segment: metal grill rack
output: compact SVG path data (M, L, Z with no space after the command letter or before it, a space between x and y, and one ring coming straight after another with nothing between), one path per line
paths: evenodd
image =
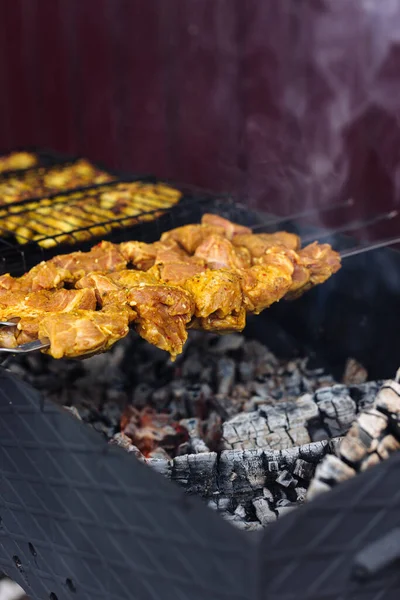
M108 169L104 169L102 166L81 157L68 158L61 162L57 162L40 166L35 166L27 169L14 171L8 171L1 174L0 179L0 185L5 191L4 193L12 195L12 180L21 185L21 187L25 186L25 191L33 194L23 199L14 199L5 202L0 198L2 202L1 207L22 205L28 202L38 201L44 197L44 191L35 196L36 191L32 191L32 187L37 186L40 188L40 180L53 174L57 176L56 170L65 168L72 167L80 161L85 161L97 170L99 175L108 176L109 180L113 180L117 178L117 174ZM60 191L49 186L46 192L49 196L60 194ZM83 189L87 187L92 187L94 182L83 186L76 184L68 189ZM0 189L0 195L4 192Z
M86 250L101 240L109 240L117 243L130 239L154 242L165 230L200 219L203 213L227 202L231 208L242 220L246 210L225 197L218 200L209 192L188 186L176 185L170 181L162 182L151 176L121 178L117 181L63 193L0 208L0 274L8 272L16 276L21 274L42 260L46 260L57 254L68 252L75 249ZM130 183L139 184L138 195L134 199L134 205L115 218L104 218L102 209L91 208L86 210L82 219L82 201L86 199L96 201L101 194L116 190L119 186ZM26 235L20 234L16 240L13 230L7 230L7 222L25 215L32 217L24 226ZM86 222L80 227L75 227L71 219L71 214L80 201L80 218ZM181 194L178 206L173 202L164 191L166 185ZM61 215L63 209L70 214L63 216L58 222L51 216L59 211ZM29 239L35 228L45 232L34 240ZM46 235L46 221L51 218L53 230ZM155 186L156 193L148 194L146 186Z

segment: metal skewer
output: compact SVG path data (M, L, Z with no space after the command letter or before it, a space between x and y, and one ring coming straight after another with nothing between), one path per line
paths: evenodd
M315 215L319 215L323 213L327 213L341 208L346 208L351 207L354 203L354 199L350 198L345 201L345 202L334 204L318 209L309 209L283 217L275 217L267 220L260 224L251 227L253 232L262 228L269 225L278 225L285 222L289 221L296 220L306 217Z
M348 258L360 254L378 249L383 248L400 243L400 236L398 237L390 238L376 242L372 242L372 243L361 246L351 249L342 251L340 254L342 259Z
M389 212L380 214L370 218L364 220L358 219L339 227L332 230L326 231L321 234L316 233L311 236L308 236L302 239L302 243L306 243L315 239L321 240L321 239L335 235L352 231L358 230L369 227L378 223L382 221L391 220L398 217L400 213L397 209Z
M25 343L15 347L16 348L8 348L0 347L0 353L24 354L48 348L50 347L50 343L39 340L34 341Z

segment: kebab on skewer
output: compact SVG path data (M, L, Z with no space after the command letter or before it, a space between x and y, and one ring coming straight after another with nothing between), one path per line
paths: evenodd
M206 214L200 224L187 225L164 233L159 240L151 244L134 241L117 245L103 241L89 251L57 256L36 266L19 279L6 275L0 277L0 321L18 320L17 325L3 334L2 343L14 347L35 339L50 340L47 352L56 358L84 356L105 350L128 333L130 325L147 341L170 353L173 359L182 352L190 327L220 333L243 330L248 313L256 314L283 298L295 298L314 286L323 282L340 268L340 256L327 244L313 243L301 250L298 236L284 232L269 234L253 234L250 229L233 223L216 215Z

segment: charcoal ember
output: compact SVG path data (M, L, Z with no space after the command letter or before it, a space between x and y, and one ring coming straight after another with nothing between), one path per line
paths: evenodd
M112 427L117 428L119 425L121 416L121 412L123 409L120 404L114 401L106 401L103 405L101 411L102 416Z
M315 469L315 465L300 458L296 460L294 467L293 474L298 478L304 480L309 481L314 474Z
M186 430L172 419L170 415L157 413L149 407L139 410L134 407L130 406L125 411L121 419L121 431L132 440L132 442L147 458L156 448L163 448L169 457L176 455L177 449L181 443L190 440Z
M265 401L273 402L274 401L273 397L270 392L270 386L267 381L256 381L251 382L249 388L254 395L259 398ZM272 389L275 390L276 386L274 382Z
M235 508L234 514L242 519L245 519L247 513L246 512L246 507L240 504Z
M138 448L132 444L132 442L130 438L124 434L120 432L120 433L115 434L109 442L109 443L113 445L117 445L122 448L128 452L132 452L137 458L143 461L144 457Z
M224 354L237 351L242 348L245 342L245 339L243 335L233 333L233 334L221 336L216 339L215 343L210 349L212 353L220 354Z
M295 491L296 493L296 502L299 504L301 504L305 502L307 494L307 489L303 487L296 487Z
M251 339L253 340L245 340L243 347L243 353L244 359L248 360L258 365L263 363L268 364L276 365L277 366L279 362L276 356L271 352L270 352L266 346L257 340Z
M274 499L274 496L272 492L269 488L264 487L262 491L263 493L263 498L270 502L271 503L273 503Z
M237 515L233 514L233 515L227 512L220 512L221 516L227 521L241 530L246 531L257 531L262 530L262 524L256 521L247 521L243 519Z
M355 467L361 463L361 462L367 455L371 449L372 444L376 445L373 439L366 434L364 434L356 421L350 429L345 437L342 441L340 447L340 456L344 458L348 464L352 465Z
M242 407L242 411L245 412L250 413L256 411L262 406L266 405L267 403L270 404L274 404L274 401L270 398L263 398L259 396L252 396L250 399L243 403Z
M276 501L275 506L276 510L277 509L289 506L289 507L293 505L293 502L292 502L285 497Z
M98 414L90 407L86 406L85 406L84 402L83 404L73 404L75 405L68 407L64 407L67 408L71 409L73 408L79 416L80 420L90 423L94 421L98 418Z
M238 372L240 381L244 383L247 383L253 379L255 374L255 366L253 362L247 361L241 361L238 366Z
M280 374L283 378L285 387L290 390L293 389L295 394L301 393L302 384L303 380L303 376L300 370L299 362L291 361L277 371L279 376Z
M149 458L167 460L170 458L169 455L163 447L159 446L149 452L147 456Z
M115 429L101 419L91 420L91 425L95 431L96 431L104 436L108 441L111 440L115 432Z
M278 518L281 518L288 514L297 508L297 504L295 503L291 503L285 506L281 506L276 508L276 511L278 515Z
M400 441L393 430L393 418L397 419L400 414L400 405L399 398L400 387L397 380L399 371L396 380L385 382L379 391L372 405L358 414L357 418L341 442L339 448L338 456L328 456L318 465L314 478L311 483L307 497L312 498L327 490L324 485L331 487L344 480L354 476L360 471L364 471L378 464L400 449Z
M357 420L359 427L373 439L375 443L373 445L373 450L375 450L378 444L378 440L382 434L388 426L388 417L377 410L371 409L360 414Z
M79 420L82 420L82 418L79 412L75 406L64 406L65 410L66 410Z
M128 403L128 394L124 390L112 387L106 389L105 396L105 405L110 404L119 406L119 413L121 414L122 410Z
M205 424L204 433L204 440L206 444L211 450L219 448L222 434L222 419L220 415L217 411L214 410L209 413L208 418Z
M132 398L132 405L138 408L142 408L147 405L152 397L154 392L154 388L147 383L141 382L136 385L133 389Z
M182 442L178 447L176 453L177 456L180 456L191 453L192 451L190 442Z
M192 452L196 454L204 452L210 452L208 447L202 438L202 427L199 419L193 418L189 419L182 419L179 424L188 432L189 438L189 447Z
M345 385L349 386L353 384L358 384L365 383L368 378L368 372L358 361L353 358L349 358L346 362L345 368L342 381Z
M257 411L246 413L241 413L230 419L223 424L222 432L223 448L228 449L240 449L263 448L283 449L298 445L306 444L311 441L307 428L307 422L318 417L318 409L311 397L304 396L296 402L282 402L275 406L267 405L260 405Z
M188 379L198 379L201 373L202 369L202 365L201 356L199 352L194 352L187 358L183 362L181 373L183 378Z
M211 401L212 406L220 416L223 421L225 421L231 418L240 413L243 405L243 400L220 394L216 394Z
M331 490L331 486L326 483L323 482L316 478L314 479L313 479L308 489L306 499L308 501L313 499L323 493L329 492Z
M151 397L151 403L155 408L159 412L165 411L169 404L172 394L171 389L169 384L161 387L157 389L153 390Z
M205 366L204 366L202 370L199 379L202 383L212 384L214 377L214 370L213 365L209 364Z
M376 452L372 452L372 453L367 455L360 465L359 467L359 471L362 472L372 467L377 465L381 462L381 458L380 457Z
M353 422L356 416L357 407L356 403L351 397L347 388L344 386L332 386L334 387L320 389L315 393L315 397L322 419L324 426L329 430L331 437L337 437L347 431Z
M227 396L232 390L235 380L235 373L236 369L234 359L223 357L218 360L217 367L217 394L221 396Z
M276 479L276 483L284 488L295 487L297 481L288 470L284 470L279 473L279 475Z
M217 495L207 502L207 506L212 509L218 511L228 511L230 507L232 501L228 498L222 497L218 495Z
M381 460L385 460L389 458L391 454L395 452L400 450L400 441L393 436L394 435L389 434L384 437L378 444L376 452L381 459Z
M230 396L235 403L240 403L243 407L245 402L250 398L251 394L249 387L249 386L241 383L237 383L234 387L231 396Z
M329 455L316 467L315 477L331 486L351 478L356 474L355 470L345 463L337 456Z
M211 390L208 384L197 382L199 383L192 383L186 387L185 400L186 414L190 417L204 418L206 415L207 410L206 405L208 400L212 394Z
M379 393L376 399L375 406L378 410L388 415L396 415L400 414L400 384L396 381L391 381L389 385L384 384Z
M263 527L264 527L277 520L277 513L270 508L270 505L267 499L263 497L253 499L253 504L255 511L257 517Z

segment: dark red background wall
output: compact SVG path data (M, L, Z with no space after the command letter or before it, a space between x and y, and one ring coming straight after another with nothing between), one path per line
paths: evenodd
M310 203L317 205L338 200L329 195L305 197L304 190L290 184L290 167L297 160L296 141L308 127L306 115L296 123L281 109L280 99L289 78L303 74L305 96L313 96L315 103L324 89L319 78L312 68L312 12L324 10L323 2L317 0L41 0L0 0L0 148L34 144L85 155L111 166L143 172L150 172L222 191L233 191L253 205L289 212ZM342 194L352 194L357 202L356 212L361 215L392 206L397 200L394 182L400 137L397 123L378 108L372 107L347 128L345 144L350 169ZM388 60L387 69L394 69L399 63L395 48ZM386 143L389 130L391 143L384 154L376 150ZM311 102L309 117L314 113Z

